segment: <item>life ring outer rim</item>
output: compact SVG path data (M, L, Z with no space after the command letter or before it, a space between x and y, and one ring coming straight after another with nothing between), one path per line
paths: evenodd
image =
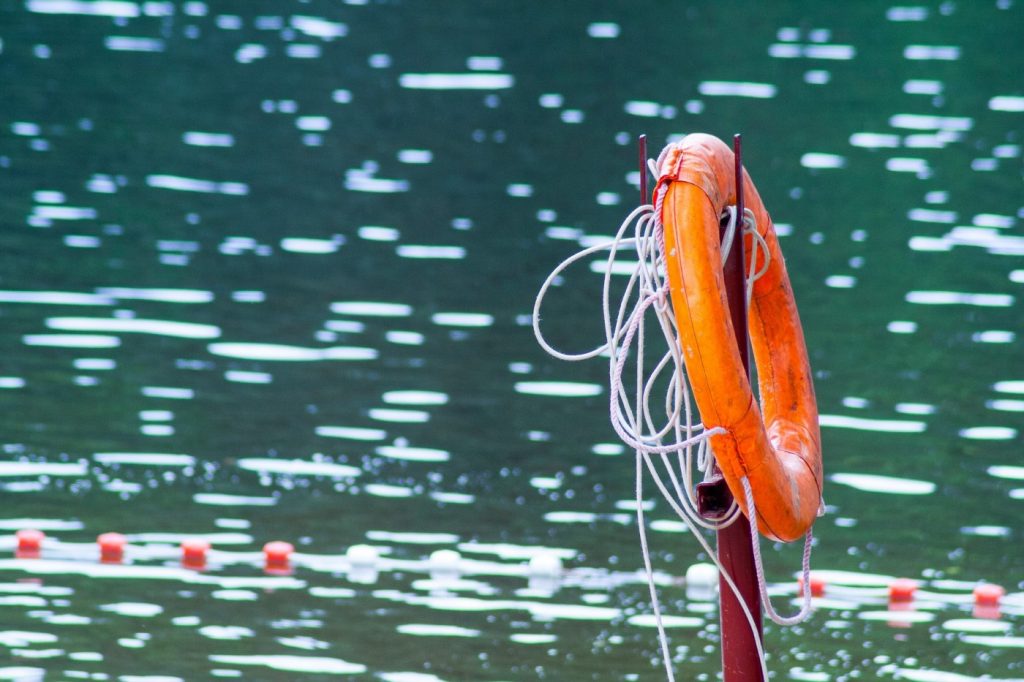
M705 427L723 426L729 432L709 438L727 485L743 511L749 517L741 478L747 476L754 494L760 532L768 537L789 542L804 535L817 518L821 503L823 477L820 430L812 376L800 320L774 226L747 172L743 173L745 204L754 212L758 228L772 255L767 273L755 283L749 316L750 337L758 372L761 406L756 402L736 346L721 267L718 218L725 206L736 202L732 150L716 137L696 133L671 146L664 158L657 192L668 182L661 217L664 227L666 270L687 373Z

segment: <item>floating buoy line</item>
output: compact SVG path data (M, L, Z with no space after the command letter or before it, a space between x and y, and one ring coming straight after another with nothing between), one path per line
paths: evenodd
M636 583L635 574L622 572L602 574L590 568L567 569L556 552L540 550L523 563L511 564L474 560L453 549L436 549L423 560L395 559L385 556L387 550L366 544L352 544L340 555L297 554L292 543L285 541L265 542L261 552L231 552L216 549L206 537L184 537L175 547L162 544L132 544L130 536L115 532L100 533L94 545L61 541L31 527L0 540L0 547L12 549L20 566L31 573L38 561L66 562L67 573L74 567L117 565L145 569L154 567L146 560L173 560L194 575L216 573L230 565L262 566L265 573L272 576L292 576L301 569L324 570L346 574L351 583L374 583L378 574L390 571L424 572L440 584L469 575L491 575L526 578L532 589L552 594L563 587L583 587L598 589ZM918 607L932 610L940 606L972 607L974 618L999 619L1003 608L1024 616L1024 592L1008 594L1002 586L987 582L931 580L881 576L841 571L817 570L809 574L810 596L822 605L846 610L860 606L886 605L890 611L911 611ZM664 586L672 585L684 588L687 601L713 602L718 590L718 569L710 563L697 563L689 566L682 581L665 574L656 574L655 583ZM803 576L794 583L773 585L773 593L806 599ZM55 566L47 566L43 573L61 573ZM115 570L112 577L126 574ZM225 580L238 580L228 575Z
M702 562L688 567L684 580L661 572L652 576L579 566L566 569L561 558L565 550L537 547L509 562L473 559L453 549L436 549L425 558L405 559L390 557L391 547L355 544L336 555L296 553L290 542L266 542L262 552L215 549L218 538L166 535L166 541L143 534L102 533L94 543L65 542L34 529L23 529L13 536L0 537L0 552L13 550L14 560L0 559L0 571L24 571L36 582L58 575L75 575L104 580L166 580L227 590L306 590L311 596L344 600L358 596L358 586L371 587L384 575L425 574L427 579L412 579L412 590L373 589L365 594L372 599L456 611L465 601L472 611L518 610L542 622L560 618L605 620L617 627L708 627L719 595L719 568ZM941 622L941 630L966 633L963 639L981 644L991 639L985 632L1003 636L1013 627L1000 616L1024 616L1024 592L1008 594L997 584L944 580L912 580L841 571L815 571L809 578L810 591L792 582L772 585L772 594L794 602L811 599L816 608L855 614L857 618L896 629L913 628L935 620L940 609L955 612ZM551 599L563 588L602 593L652 581L662 588L685 588L685 599L697 616L667 616L657 619L613 606ZM497 596L500 590L478 577L522 578L526 588L515 589L515 598ZM250 571L261 566L264 575L254 576ZM316 574L330 574L327 579L312 579ZM467 590L480 596L465 596ZM341 587L330 582L341 579Z

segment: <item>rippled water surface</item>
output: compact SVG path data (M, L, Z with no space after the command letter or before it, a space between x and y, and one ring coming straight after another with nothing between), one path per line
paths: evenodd
M304 679L320 673L389 681L664 679L637 539L632 458L608 426L605 367L555 362L538 348L528 325L533 295L556 262L611 231L637 202L635 136L646 132L654 149L688 132L745 133L745 161L779 227L815 368L828 480L813 567L828 584L811 621L795 629L766 628L769 664L777 679L1007 680L1024 678L1024 468L1020 452L1024 389L1021 348L1024 265L1022 8L1017 0L888 5L881 3L728 3L260 1L0 0L0 443L0 679ZM662 500L647 503L654 557L679 679L715 679L720 666L717 606L685 591L679 578L702 554ZM579 265L552 294L544 324L557 345L581 351L598 343L600 265ZM775 600L792 609L799 549L763 543ZM124 563L100 563L94 539L108 530L123 533L129 542ZM912 610L889 608L886 589L894 576L920 581ZM289 570L264 571L262 546L285 539L297 548ZM971 591L981 582L1006 588L1001 613L972 610ZM190 537L212 544L204 571L181 566L179 544ZM40 558L16 557L14 533L28 527L47 533Z

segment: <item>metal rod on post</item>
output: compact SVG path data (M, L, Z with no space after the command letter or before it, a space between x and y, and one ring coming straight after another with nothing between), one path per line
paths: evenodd
M745 604L754 618L756 633L752 629L736 596L724 579L720 578L720 598L721 644L724 682L765 682L755 637L762 641L762 610L750 536L750 522L741 514L735 522L717 533L719 559L734 581ZM741 148L741 136L737 133L734 138L735 169L738 221L729 255L724 267L727 296L738 348L748 376L750 372L749 365L747 322L746 318L743 225L743 178Z
M640 205L645 205L648 201L648 180L647 157L647 141L646 134L641 134L638 139L639 155L639 169Z

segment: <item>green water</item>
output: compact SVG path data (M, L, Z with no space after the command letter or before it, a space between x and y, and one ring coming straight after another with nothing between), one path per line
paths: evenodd
M606 396L542 396L523 392L520 382L607 383L603 363L565 364L544 355L528 326L534 296L547 273L590 235L610 235L635 204L635 139L645 132L653 150L688 132L744 133L745 163L778 225L811 353L823 426L829 512L816 526L815 569L839 571L811 620L795 629L765 628L774 679L1021 679L1024 601L1021 327L1024 97L1021 6L1011 0L891 6L884 3L750 3L578 2L0 2L0 387L1 441L0 679L297 679L331 673L384 681L665 679L654 629L635 624L650 610L633 510L633 458L612 448ZM665 613L698 619L670 632L677 679L715 679L720 668L716 609L690 598L675 579L702 556L694 539L670 531L671 509L652 494L652 545ZM560 347L582 351L600 342L599 277L581 263L552 294L544 328ZM893 576L918 578L927 593L908 627L886 614L886 585ZM790 611L799 549L765 544L767 575ZM999 620L971 618L970 590L981 581L1002 585L1009 593ZM260 548L275 538L294 542L298 553L290 576L264 576ZM177 544L191 535L209 536L215 550L205 573L180 569ZM93 541L106 530L130 536L127 565L98 565ZM42 559L14 559L14 531L33 526L48 532ZM528 580L530 556L561 555L566 572L555 586ZM443 548L461 553L462 580L430 575L429 555ZM353 570L346 551L371 544L382 558L375 570Z

